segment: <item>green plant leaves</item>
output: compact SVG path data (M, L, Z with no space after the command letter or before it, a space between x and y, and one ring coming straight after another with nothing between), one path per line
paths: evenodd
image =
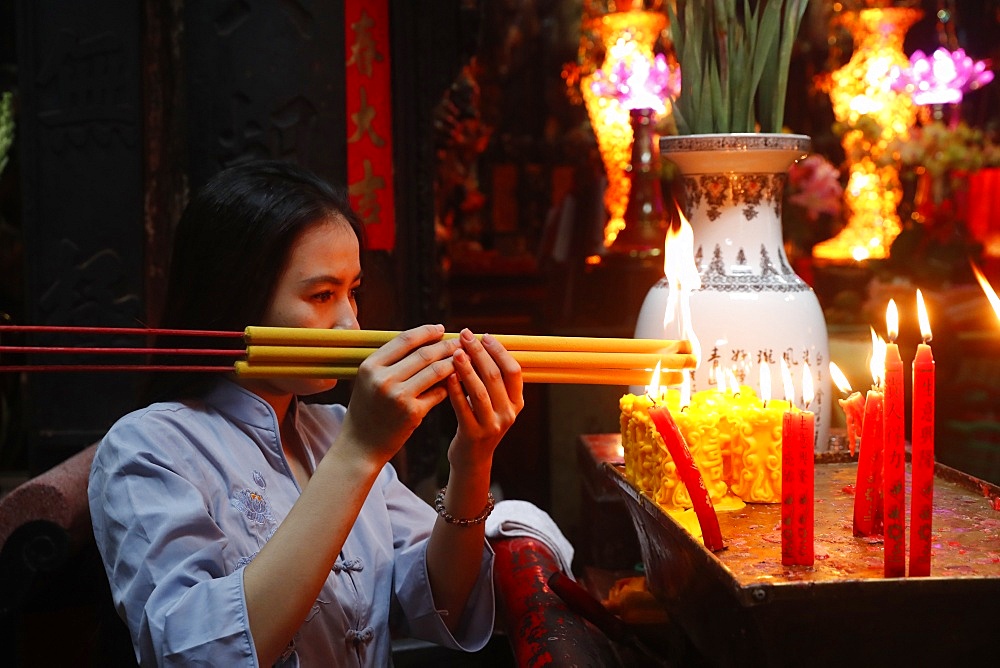
M675 8L668 4L671 35L681 70L682 89L674 104L676 123L681 134L752 132L781 132L791 52L809 0L743 0L738 5L738 0L677 0Z

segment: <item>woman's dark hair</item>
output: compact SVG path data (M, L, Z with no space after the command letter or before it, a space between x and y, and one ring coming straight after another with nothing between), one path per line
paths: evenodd
M311 172L290 162L262 161L233 166L215 175L189 202L176 229L163 315L159 326L167 329L237 331L261 322L294 241L308 226L324 221L342 219L357 235L362 255L365 247L363 223L351 207L344 189L335 188ZM198 394L211 376L173 372L157 374L151 380L145 399L149 401L179 398ZM220 339L206 339L186 345L220 349ZM161 346L176 346L176 341L160 341Z

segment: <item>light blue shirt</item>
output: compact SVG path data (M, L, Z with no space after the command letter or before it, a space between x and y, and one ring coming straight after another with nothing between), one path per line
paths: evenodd
M116 607L129 626L138 659L144 665L257 665L245 599L242 568L257 555L301 493L282 452L276 415L266 402L231 381L221 380L202 401L160 403L126 415L113 426L99 446L91 471L89 498L97 546L103 558ZM493 627L492 550L484 544L479 579L463 616L460 636L451 635L433 604L426 566L426 543L437 514L401 482L390 464L385 466L371 489L339 557L313 607L283 657L284 665L325 666L384 666L391 665L390 611L406 635L467 651L479 650L489 640ZM293 403L296 426L313 470L338 432L346 409L342 406Z

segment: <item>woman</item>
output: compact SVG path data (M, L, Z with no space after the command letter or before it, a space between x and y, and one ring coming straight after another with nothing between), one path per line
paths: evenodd
M473 652L488 641L493 624L492 556L482 528L493 503L488 492L493 451L523 406L520 367L493 336L445 338L440 324L407 330L374 352L360 367L348 406L305 404L296 397L328 390L336 381L308 379L253 379L163 374L157 390L162 400L121 418L105 437L95 457L89 491L95 533L118 609L130 628L137 657L142 664L273 665L386 665L391 662L389 609L410 635ZM305 170L284 163L270 162L234 167L219 174L192 200L178 226L163 327L238 331L249 325L358 329L356 293L361 284L362 226L344 196ZM389 462L430 409L448 397L459 423L448 451L451 474L433 509L402 485Z

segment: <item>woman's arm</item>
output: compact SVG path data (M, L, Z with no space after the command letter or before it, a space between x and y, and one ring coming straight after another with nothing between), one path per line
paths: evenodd
M456 340L441 340L442 326L424 326L404 333L375 352L361 365L341 430L283 523L245 570L244 583L251 628L260 663L268 665L279 657L313 605L343 545L379 472L409 437L428 411L447 396L443 383L455 370L452 354L459 344Z
M460 337L462 348L454 352L455 374L448 378L448 391L458 419L458 429L449 449L450 474L444 500L444 510L454 518L470 519L479 517L487 505L493 454L496 447L523 407L521 367L494 337L486 334L480 342L466 329ZM446 613L443 619L451 632L457 631L470 594L478 578L485 537L485 522L465 526L449 522L438 516L427 549L428 570L436 607Z

